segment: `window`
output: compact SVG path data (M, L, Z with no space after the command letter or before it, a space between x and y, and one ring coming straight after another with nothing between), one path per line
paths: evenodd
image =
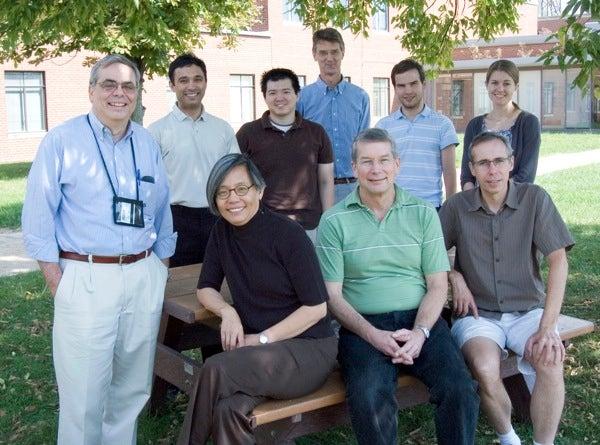
M380 5L377 10L372 17L372 29L380 31L388 31L388 5Z
M306 84L306 76L304 75L298 75L298 78L301 90Z
M553 109L554 87L554 82L544 82L543 91L543 115L553 115Z
M451 116L456 117L462 117L464 113L464 80L453 80L451 88Z
M557 17L561 16L561 14L565 6L566 6L567 0L540 0L538 4L538 13L539 17Z
M254 75L236 75L230 75L230 118L232 122L239 123L244 123L255 119L254 84Z
M6 98L8 117L8 132L11 133L43 131L47 129L46 120L44 74L41 72L16 72L7 71L5 74L5 80Z
M389 115L389 78L373 78L373 112L374 118L380 118Z
M294 23L301 23L300 17L297 14L293 0L283 0L283 13L284 21Z

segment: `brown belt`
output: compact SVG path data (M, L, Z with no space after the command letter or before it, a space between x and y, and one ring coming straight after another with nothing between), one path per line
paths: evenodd
M352 177L348 177L344 178L334 178L334 184L347 184L354 183L356 182L356 178Z
M115 256L111 256L91 255L91 260L93 263L114 264L130 264L147 257L152 253L151 248L137 254L126 254ZM89 256L75 253L72 252L60 251L59 258L88 262L89 260Z

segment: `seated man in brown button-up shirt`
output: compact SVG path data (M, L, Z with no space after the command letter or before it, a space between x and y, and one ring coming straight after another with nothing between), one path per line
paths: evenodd
M481 133L471 143L469 166L478 183L477 188L457 194L446 201L439 213L447 249L456 246L455 270L450 273L455 316L461 317L453 324L452 332L480 386L481 406L495 429L502 445L521 445L520 440L511 426L511 404L500 377L500 363L508 348L518 354L518 365L532 394L530 409L534 432L534 444L552 444L558 428L564 402L563 362L565 351L556 329L556 322L561 310L568 269L566 253L574 244L572 237L548 194L537 185L515 183L508 178L513 165L512 150L504 137L495 133ZM543 283L540 272L541 252L549 264L547 287Z

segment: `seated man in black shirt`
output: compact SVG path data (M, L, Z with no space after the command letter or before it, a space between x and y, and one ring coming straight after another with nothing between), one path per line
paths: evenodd
M198 285L197 295L201 304L222 318L221 339L224 352L211 357L205 363L197 380L179 444L205 444L210 436L214 444L250 444L255 442L248 417L254 407L269 397L282 399L299 397L319 388L336 365L337 341L330 326L326 308L327 294L313 245L299 224L262 206L260 200L263 194L265 183L257 168L245 155L229 154L217 162L208 178L207 195L211 211L221 217L211 232ZM227 280L235 307L228 304L219 292L224 278Z

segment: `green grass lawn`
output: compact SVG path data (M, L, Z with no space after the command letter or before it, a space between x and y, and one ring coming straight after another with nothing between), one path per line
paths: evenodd
M540 150L540 157L548 156L561 153L572 153L595 149L600 149L600 131L585 131L559 132L550 131L543 132ZM462 159L464 134L460 133L458 136L460 144L456 150L456 164L459 168Z
M51 335L52 303L40 273L36 272L0 279L0 444L29 445L51 444L55 442L57 415L57 400L51 356ZM549 191L575 237L577 244L569 255L570 267L566 301L563 308L563 313L589 319L600 325L600 237L600 203L597 187L600 182L600 172L596 165L545 175L538 182ZM565 368L567 388L567 400L559 435L555 444L571 445L600 443L597 419L600 408L600 331L575 340L569 348ZM158 417L143 415L140 423L138 444L143 445L173 444L182 422L187 397L179 395L166 408L164 413ZM414 409L402 411L400 415L400 443L428 445L435 443L431 406L421 406ZM331 445L356 443L349 428L336 428L327 432L298 439L300 445L326 444ZM476 444L481 445L493 443L495 435L484 419L480 419ZM515 425L524 443L531 443L531 427L527 425Z

